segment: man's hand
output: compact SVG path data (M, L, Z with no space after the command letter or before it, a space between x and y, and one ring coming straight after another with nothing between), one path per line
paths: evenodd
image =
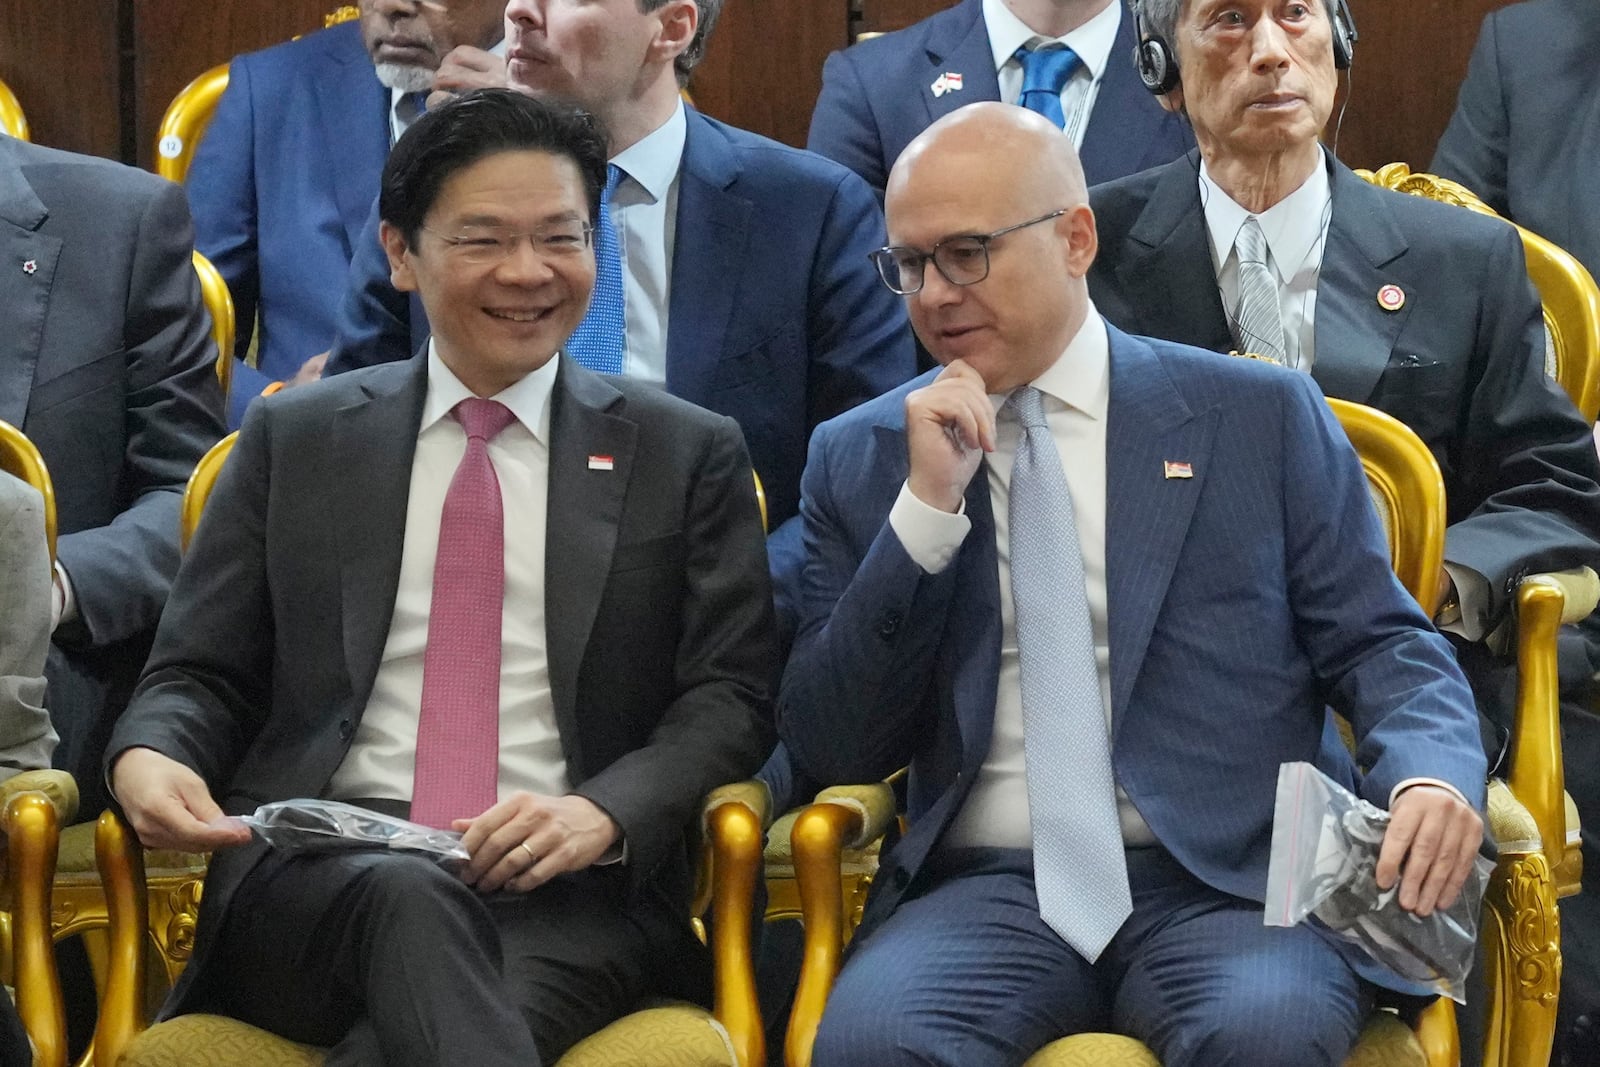
M294 375L284 383L285 388L291 388L320 380L330 352L324 352L308 359Z
M550 797L519 791L472 820L457 820L452 828L464 832L463 843L472 858L460 872L461 880L486 894L502 889L526 893L558 875L585 869L600 859L620 837L620 829L614 820L590 800L576 795Z
M429 109L440 106L454 95L480 88L505 88L508 84L506 60L482 49L461 44L446 55L434 75L432 91L425 102Z
M959 359L947 365L932 383L909 394L906 399L907 443L910 469L907 483L913 494L925 504L952 514L959 511L966 489L985 454L995 449L995 412L980 374Z
M224 816L201 779L192 769L150 748L133 747L119 755L112 768L112 789L142 843L148 848L199 852L248 843L252 834L243 826L209 825Z
M1399 899L1402 907L1420 916L1428 916L1436 907L1447 908L1455 903L1483 838L1483 823L1479 814L1450 791L1434 785L1420 784L1404 789L1392 804L1391 819L1382 844L1375 878L1380 889L1388 890L1403 873Z

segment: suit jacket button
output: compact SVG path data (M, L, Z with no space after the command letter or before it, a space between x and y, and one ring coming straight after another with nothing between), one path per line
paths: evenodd
M891 638L898 632L902 619L899 612L890 611L882 617L878 630L879 636L885 639Z
M341 720L338 726L338 731L340 739L346 741L350 740L353 735L353 723L347 718Z

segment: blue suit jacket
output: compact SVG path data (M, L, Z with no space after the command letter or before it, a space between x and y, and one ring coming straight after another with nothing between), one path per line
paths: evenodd
M1311 380L1283 369L1129 336L1111 328L1106 530L1113 754L1116 777L1162 844L1201 881L1245 899L1264 900L1274 798L1280 762L1312 760L1381 807L1401 780L1421 775L1449 781L1481 810L1486 769L1470 692L1446 643L1394 577L1358 460ZM903 399L921 379L818 429L806 473L802 511L806 549L802 625L782 686L779 732L807 771L826 781L873 781L910 762L909 832L884 862L865 918L867 929L882 921L904 896L973 783L989 746L1001 650L1000 593L987 477L980 472L965 494L972 529L948 569L930 576L911 560L886 519L907 473ZM1349 716L1359 742L1360 779L1347 752L1321 750L1326 704ZM1166 460L1189 462L1193 478L1165 478Z
M1001 98L981 0L967 0L901 31L868 40L830 56L825 65L823 87L813 114L807 148L845 164L867 180L882 195L890 168L906 146L932 122L967 104ZM1165 112L1138 79L1132 59L1135 42L1133 21L1125 11L1079 152L1088 183L1095 184L1168 162L1194 146L1192 131L1178 114ZM932 83L946 71L964 75L963 89L934 97Z
M839 165L707 118L690 108L680 182L666 362L668 392L738 421L766 492L773 537L768 540L781 615L785 613L789 589L782 577L799 572L798 525L779 527L796 514L806 447L812 426L909 379L915 372L914 348L902 301L883 287L866 255L886 241L881 213L866 185ZM339 312L339 337L326 371L330 374L411 355L427 327L419 306L391 286L387 261L377 240L375 204L352 268L352 285Z
M237 354L242 357L249 346L252 320L260 315L259 371L236 362L229 423L237 427L245 405L271 381L291 377L307 359L330 348L352 253L378 189L380 173L389 149L389 90L379 83L354 21L232 61L228 87L194 157L186 184L196 224L196 248L213 262L230 285L239 325Z

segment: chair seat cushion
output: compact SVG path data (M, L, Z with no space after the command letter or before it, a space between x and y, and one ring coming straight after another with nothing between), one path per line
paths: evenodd
M119 1060L119 1067L321 1067L326 1056L323 1050L293 1042L230 1017L201 1014L180 1016L153 1026L135 1038Z
M1143 1044L1131 1038L1107 1033L1085 1033L1052 1042L1025 1061L1024 1067L1161 1067L1160 1062ZM1344 1067L1426 1067L1426 1057L1413 1031L1391 1013L1379 1011L1370 1017L1355 1047L1345 1061Z
M691 1005L673 1004L635 1012L613 1023L573 1047L559 1062L557 1067L738 1067L727 1032L707 1011ZM322 1067L326 1051L288 1040L235 1019L218 1015L188 1014L156 1025L136 1037L119 1061L119 1067Z

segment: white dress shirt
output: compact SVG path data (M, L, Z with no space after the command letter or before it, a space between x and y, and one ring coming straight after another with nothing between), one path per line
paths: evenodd
M1297 190L1264 212L1255 215L1269 248L1268 265L1279 285L1280 310L1285 329L1285 353L1290 365L1309 373L1315 362L1315 311L1320 273L1332 211L1331 190L1327 168L1319 164ZM1198 180L1214 269L1222 302L1233 332L1233 316L1239 300L1239 261L1234 242L1249 213L1216 184L1202 160ZM1462 613L1460 621L1441 627L1470 641L1480 640L1487 630L1489 599L1488 579L1470 567L1447 560L1444 565L1456 589Z
M550 688L545 630L545 549L551 394L559 361L552 360L493 398L511 409L516 419L487 446L501 489L504 516L505 594L502 612L498 795L502 798L519 789L552 796L567 794L570 786ZM446 492L466 449L466 435L449 411L472 394L442 362L429 341L427 390L412 468L398 586L389 631L372 692L352 744L326 790L327 797L344 800L367 798L409 801L412 794L416 742L440 523Z
M1107 722L1106 745L1110 744L1110 681L1105 546L1106 486L1106 421L1109 397L1109 348L1105 324L1091 305L1084 323L1057 361L1031 384L1042 392L1046 418L1064 469L1078 530L1102 704ZM945 839L952 846L1032 847L1026 778L1019 659L1009 563L1009 484L1022 429L1004 404L1006 396L993 396L998 416L996 450L985 458L997 549L1002 629L1001 658L989 752ZM888 520L912 559L931 574L948 567L971 528L965 514L949 514L921 502L905 485ZM1153 844L1152 833L1119 786L1117 795L1124 840L1130 844Z
M1081 26L1060 37L1049 37L1036 33L1024 23L1000 0L983 0L982 10L994 58L1002 102L1016 104L1020 98L1024 77L1022 66L1013 56L1019 47L1035 48L1048 44L1063 44L1075 51L1081 62L1062 89L1061 100L1066 132L1076 146L1081 148L1089 117L1107 67L1123 14L1123 0L1113 0L1104 10Z
M665 386L671 279L681 167L687 132L686 114L681 99L670 117L661 126L611 159L626 174L611 198L612 218L619 235L623 261L625 328L624 375L659 386Z

